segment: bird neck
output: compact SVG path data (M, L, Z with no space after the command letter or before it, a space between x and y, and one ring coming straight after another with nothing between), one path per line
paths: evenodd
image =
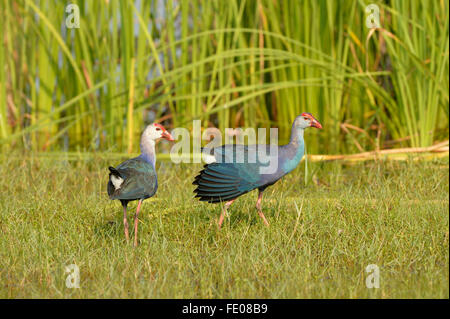
M304 141L303 137L304 135L304 129L302 128L297 128L293 125L292 130L291 128L291 133L289 145L291 145L294 147L298 147L302 145L303 145Z
M285 160L282 167L283 171L287 173L293 170L300 162L303 157L305 148L304 143L303 135L304 133L304 129L293 126L291 132L291 136L289 144L285 145L282 149L283 154L282 154Z
M141 137L141 141L140 145L141 151L141 155L143 159L150 163L155 167L156 160L155 151L155 141L151 139Z

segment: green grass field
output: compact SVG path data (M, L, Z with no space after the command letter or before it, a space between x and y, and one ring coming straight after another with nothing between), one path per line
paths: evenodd
M107 166L120 162L95 157L81 161L67 161L32 157L27 159L15 154L3 159L0 165L0 298L365 298L449 298L449 158L425 162L369 162L349 165L334 163L310 163L306 187L304 163L284 179L266 191L263 209L271 225L268 229L263 225L254 208L256 193L250 193L236 200L220 232L216 225L220 206L201 203L193 198L191 181L201 166L192 164L175 165L169 162L157 162L160 186L156 197L144 202L140 223L140 246L136 248L124 242L121 205L109 200L106 193ZM376 263L380 268L380 289L368 289L365 285L365 266ZM78 264L81 276L81 287L77 289L66 288L65 265ZM129 207L135 209L136 203Z

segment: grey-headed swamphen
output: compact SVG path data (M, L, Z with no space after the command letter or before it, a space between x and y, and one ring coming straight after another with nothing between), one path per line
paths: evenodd
M220 229L229 206L240 196L255 189L259 191L256 207L259 215L267 226L269 225L261 209L261 203L263 191L295 168L300 162L304 154L304 130L309 127L322 128L321 124L309 113L303 113L293 121L290 140L288 144L280 146L275 146L276 150L272 156L276 165L270 169L269 156L263 158L263 154L270 154L271 145L225 145L213 148L214 154L210 163L205 165L203 170L196 176L193 184L197 186L194 192L200 201L205 201L211 203L225 202L218 224Z
M155 156L155 143L157 139L164 138L170 141L174 140L170 133L160 124L155 123L148 125L142 134L140 143L141 153L139 156L125 161L115 168L109 166L109 179L107 189L109 197L113 200L117 199L121 201L123 208L123 220L126 240L129 241L128 225L127 218L127 207L129 201L139 200L134 220L134 230L135 234L134 241L134 246L137 246L138 224L138 216L142 201L153 196L156 192L158 186L155 168L156 157Z

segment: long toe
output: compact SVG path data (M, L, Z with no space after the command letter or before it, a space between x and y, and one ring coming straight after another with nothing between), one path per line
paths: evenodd
M269 224L267 220L262 212L263 211L259 211L258 213L261 218L262 218L265 225L268 226L269 226Z

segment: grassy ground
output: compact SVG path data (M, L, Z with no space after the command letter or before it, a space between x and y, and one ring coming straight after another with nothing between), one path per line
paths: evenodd
M271 226L265 228L254 208L256 193L246 194L234 204L222 230L218 230L216 224L220 207L198 202L192 198L192 179L199 167L195 165L174 166L170 163L158 163L160 187L155 198L144 202L140 226L140 246L136 249L124 242L120 203L108 200L106 193L107 165L119 163L98 159L70 162L10 156L0 163L0 297L13 298L291 298L449 298L449 170L448 159L431 162L403 162L369 163L347 166L334 163L309 164L314 176L306 187L303 164L281 182L267 190L263 207ZM65 266L73 263L79 266L81 275L81 289L66 289ZM367 289L365 266L376 263L380 268L380 289Z

